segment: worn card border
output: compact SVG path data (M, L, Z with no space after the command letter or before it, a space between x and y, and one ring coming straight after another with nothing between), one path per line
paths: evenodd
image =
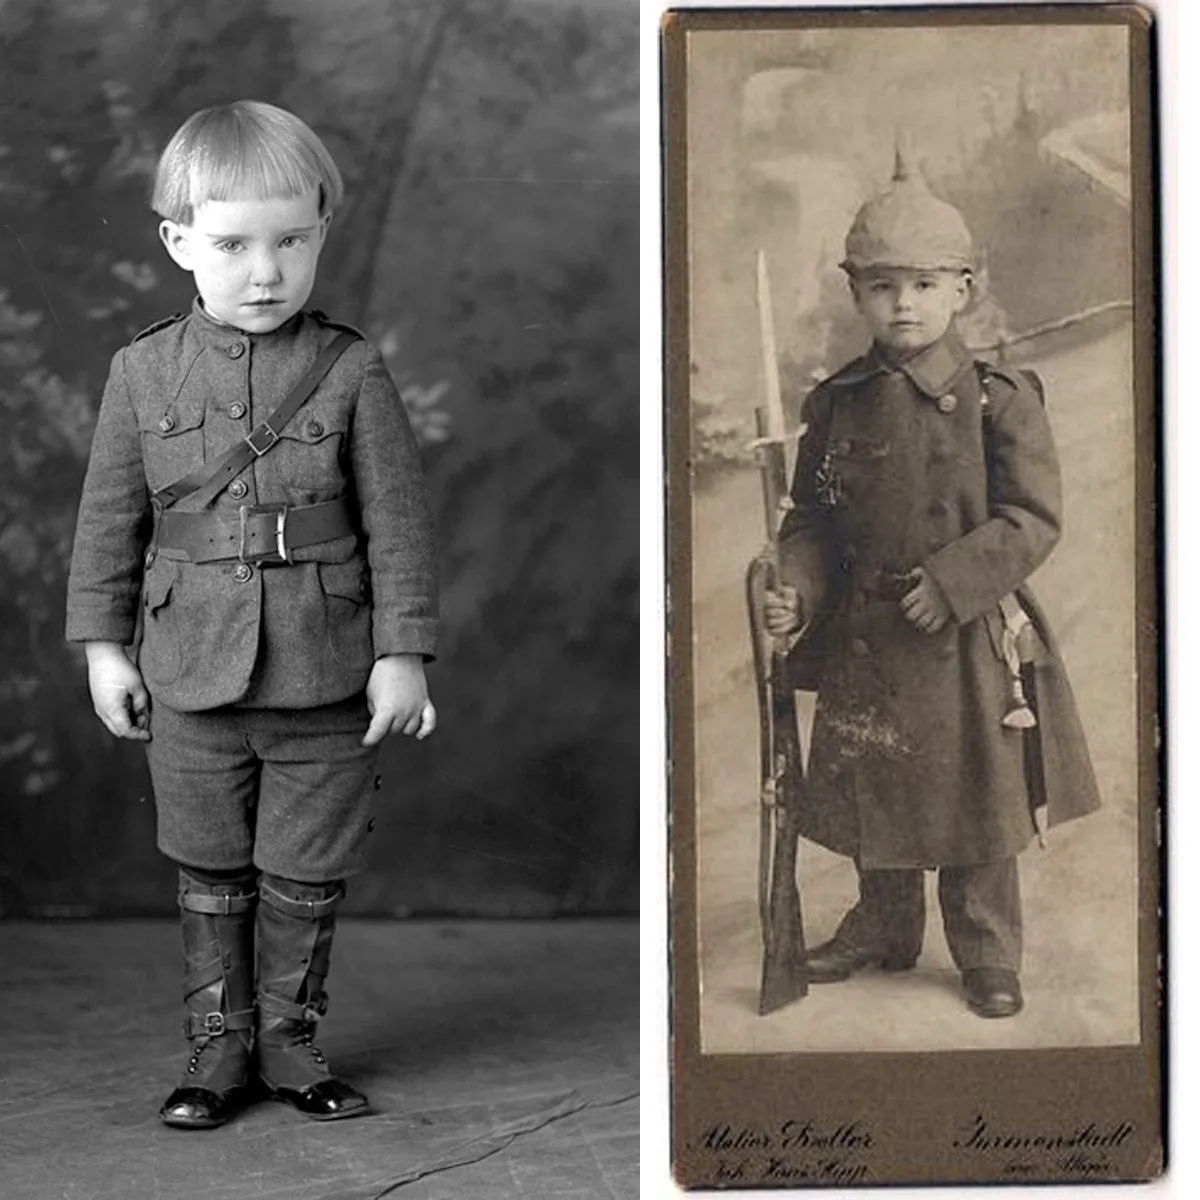
M996 1125L1053 1136L1092 1122L1098 1131L1133 1128L1103 1155L1108 1169L1080 1174L1062 1166L1062 1155L1042 1155L1042 1171L1019 1182L1147 1181L1163 1172L1166 1157L1165 772L1163 714L1161 419L1162 370L1155 27L1151 10L1127 4L967 5L953 7L669 9L661 22L665 307L665 423L669 806L670 1158L680 1187L752 1187L753 1182L722 1183L714 1177L715 1157L705 1138L718 1128L777 1131L784 1120L817 1119L826 1130L854 1128L870 1139L846 1159L864 1165L863 1175L826 1181L851 1185L1014 1182L1003 1153L982 1153L954 1146L971 1114L983 1107ZM708 1055L700 1054L692 637L689 344L688 339L686 37L692 31L820 27L999 24L1120 23L1129 29L1130 62L1136 543L1140 1043L1126 1046L1040 1050Z

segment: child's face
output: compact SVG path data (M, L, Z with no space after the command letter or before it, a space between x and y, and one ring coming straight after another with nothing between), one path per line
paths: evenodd
M969 284L966 276L960 272L948 270L921 270L910 268L877 268L852 279L852 289L857 307L875 341L887 348L903 353L913 353L941 339L955 315L964 309L969 298Z
M329 221L329 214L319 215L319 189L315 187L306 196L288 198L206 201L196 206L190 226L163 220L159 234L175 263L194 274L196 287L209 316L250 333L265 333L280 327L305 305L312 291L317 264Z

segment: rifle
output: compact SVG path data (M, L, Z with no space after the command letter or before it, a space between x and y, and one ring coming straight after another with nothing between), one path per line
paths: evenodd
M757 257L757 294L766 384L766 407L756 408L756 456L761 470L767 543L747 568L746 587L760 727L760 823L758 900L763 949L759 1012L763 1016L807 994L808 984L800 894L797 882L798 822L804 795L803 767L794 698L787 662L787 638L777 639L765 627L765 592L779 583L778 531L780 519L789 506L784 420L780 395L769 284L765 258L761 250Z

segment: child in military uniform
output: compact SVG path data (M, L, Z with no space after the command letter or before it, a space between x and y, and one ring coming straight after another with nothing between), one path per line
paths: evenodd
M361 866L379 741L390 731L426 737L436 725L423 670L436 651L438 620L432 531L416 442L382 356L363 336L305 308L329 224L343 194L340 174L323 144L298 117L267 104L242 102L200 111L180 126L159 161L153 199L166 251L196 282L194 307L148 328L112 358L82 495L69 583L67 638L85 643L91 694L97 714L113 735L146 741L162 851L179 865L188 1065L159 1114L169 1126L210 1127L230 1119L259 1078L272 1095L317 1120L365 1112L368 1099L334 1076L312 1036L326 1003L324 985L343 879ZM141 637L135 665L123 648L134 641L140 611Z
M943 925L970 1011L986 1018L1012 1017L1023 1005L1019 974L1023 938L1016 855L1037 835L1040 808L1051 825L1098 807L1095 780L1061 660L1024 580L1047 558L1062 531L1059 466L1036 379L974 359L955 327L972 294L972 243L964 222L899 155L892 186L862 206L848 234L844 263L856 307L873 341L870 350L822 382L806 399L790 509L780 530L781 584L768 598L767 625L775 635L799 634L790 659L797 685L817 691L802 834L855 860L860 896L833 936L806 956L813 983L842 981L864 967L909 970L920 954L925 924L923 870L936 868Z

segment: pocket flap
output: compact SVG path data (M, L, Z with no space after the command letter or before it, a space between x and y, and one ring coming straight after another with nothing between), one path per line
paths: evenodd
M202 401L197 400L185 403L174 402L165 410L150 410L140 413L140 425L143 432L164 439L172 438L200 427L204 423L205 407Z
M365 604L369 597L369 576L367 566L364 560L356 557L342 563L319 563L318 567L322 588L326 595L335 596L349 600L359 604Z
M144 603L147 609L153 612L163 607L169 599L176 577L176 569L171 563L158 558L155 564L146 574L143 585Z
M344 409L310 404L297 412L280 433L281 438L296 442L315 444L335 435L346 436L348 429L348 414Z
M882 440L864 437L840 437L832 440L828 446L832 456L839 459L860 460L870 460L883 458L890 454L892 446L891 439Z

